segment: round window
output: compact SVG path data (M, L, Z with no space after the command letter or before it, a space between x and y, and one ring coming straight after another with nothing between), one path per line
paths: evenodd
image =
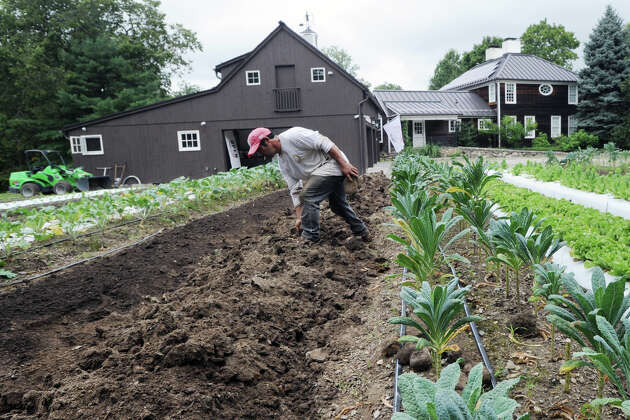
M546 96L550 95L553 91L553 87L549 84L541 84L539 87L539 91L542 95Z

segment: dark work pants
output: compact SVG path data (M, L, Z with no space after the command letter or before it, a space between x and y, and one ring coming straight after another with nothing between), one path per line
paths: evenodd
M301 201L303 206L301 219L303 232L302 236L312 241L318 241L320 238L320 204L324 199L328 198L331 211L336 214L342 217L349 225L353 234L358 235L367 229L363 222L358 218L347 202L343 183L345 176L311 176L305 184L300 195Z

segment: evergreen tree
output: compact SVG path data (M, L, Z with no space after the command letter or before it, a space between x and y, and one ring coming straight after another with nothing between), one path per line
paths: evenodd
M621 124L626 111L624 98L622 92L622 85L630 76L629 60L630 56L630 43L624 30L621 19L616 13L611 6L607 6L606 11L591 34L589 41L585 44L584 57L586 66L580 73L578 112L579 126L588 132L598 136L602 144L615 140L613 136L613 130Z

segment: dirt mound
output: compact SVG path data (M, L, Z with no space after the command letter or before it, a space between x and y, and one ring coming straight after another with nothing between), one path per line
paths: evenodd
M15 415L54 418L270 418L315 418L326 400L334 396L334 389L311 392L322 365L306 353L326 347L344 320L344 312L363 304L367 297L364 287L368 278L376 276L383 260L371 244L346 244L351 235L346 224L327 209L322 212L322 241L308 248L298 247L292 206L287 191L280 191L224 213L213 215L165 233L125 253L73 269L24 288L2 294L0 302L0 418L11 418ZM359 191L350 204L370 227L372 215L388 204L387 179L376 175L362 178Z

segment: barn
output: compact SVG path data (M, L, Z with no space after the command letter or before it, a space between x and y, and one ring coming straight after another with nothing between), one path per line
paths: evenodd
M125 165L126 172L139 176L143 183L165 182L180 176L200 178L241 166L251 167L265 162L261 157L247 158L247 135L254 127L265 126L278 133L293 126L301 126L317 130L335 142L362 173L377 162L382 145L379 136L379 122L386 115L369 89L320 51L311 32L304 37L290 29L285 23L279 22L278 26L251 51L219 64L215 68L221 82L214 88L68 126L62 130L69 143L74 163L100 176L116 165Z

